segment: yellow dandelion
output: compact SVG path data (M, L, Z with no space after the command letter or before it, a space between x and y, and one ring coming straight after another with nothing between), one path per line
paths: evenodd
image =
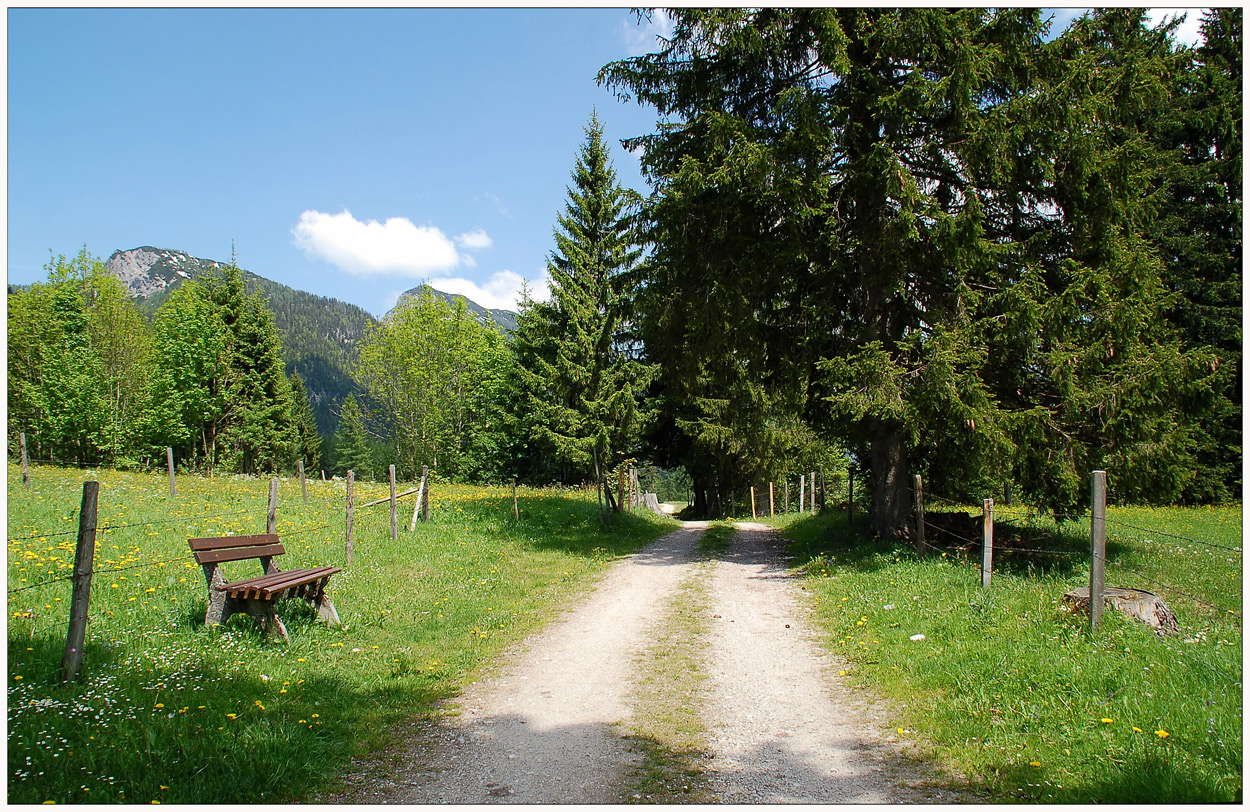
M1104 717L1100 720L1104 724L1112 724L1114 720L1110 718Z
M1160 738L1160 739L1164 739L1168 737L1169 733L1165 730L1156 730L1154 734Z
M1041 763L1038 761L1032 761L1028 764L1033 767L1040 767Z

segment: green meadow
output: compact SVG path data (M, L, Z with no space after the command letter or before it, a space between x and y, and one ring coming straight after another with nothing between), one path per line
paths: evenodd
M280 480L277 529L286 546L282 567L344 565L328 586L344 625L326 626L299 600L279 604L291 645L264 638L249 617L238 614L217 630L203 627L207 587L185 541L192 537L265 532L269 480L239 477L178 477L176 498L170 498L166 476L38 467L24 490L18 469L8 470L8 713L9 803L121 802L206 803L292 801L331 787L353 757L391 743L397 722L430 715L504 648L544 624L565 604L592 587L609 563L673 528L673 522L641 513L616 517L610 530L599 529L593 492L519 489L520 521L513 519L511 489L433 484L430 521L408 532L413 500L400 500L399 539L392 543L387 504L356 510L353 564L345 566L345 482L309 481L307 503L295 478ZM59 666L65 644L82 481L100 481L95 568L81 678L63 685ZM357 483L356 505L387 495L384 483ZM257 561L223 564L229 579L261 574Z
M1089 583L1089 522L1056 523L1023 510L1000 510L996 517L994 573L988 590L981 587L979 551L949 537L922 558L908 542L864 541L840 513L775 519L788 537L830 649L850 662L845 676L871 696L885 697L898 717L894 733L997 802L1092 803L1185 803L1241 801L1243 694L1241 508L1110 508L1108 512L1107 585L1141 588L1163 596L1178 618L1181 634L1161 637L1139 622L1108 609L1099 631L1091 633L1088 616L1065 611L1063 592ZM927 514L926 521L943 522L941 510ZM979 519L980 507L961 509Z

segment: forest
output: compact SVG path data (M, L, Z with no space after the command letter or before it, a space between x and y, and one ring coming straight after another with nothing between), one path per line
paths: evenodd
M447 481L600 484L623 465L680 473L699 515L721 515L748 486L818 468L857 476L875 535L907 535L912 475L921 472L951 498L1004 493L1063 517L1088 503L1088 471L1111 470L1117 500L1135 503L1211 503L1237 500L1241 490L1241 9L1214 9L1204 14L1200 47L1177 45L1172 24L1149 28L1140 9L1093 10L1053 37L1039 9L836 9L678 9L660 50L604 65L597 80L620 97L655 109L655 131L623 140L640 158L650 188L643 193L618 183L601 123L591 114L547 260L551 298L524 300L512 335L476 321L464 306L421 294L364 332L350 367L355 394L334 405L338 432L321 437L301 377L285 372L281 342L265 298L247 293L238 267L180 286L148 319L90 253L52 259L46 282L8 293L8 426L10 454L24 432L32 458L121 467L162 464L168 446L182 469L253 474L307 469L380 477L391 462L409 479L425 464Z

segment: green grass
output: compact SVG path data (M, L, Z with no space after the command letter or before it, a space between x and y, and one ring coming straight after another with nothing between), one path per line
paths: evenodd
M401 501L399 541L391 543L386 505L356 511L354 563L332 579L329 590L344 624L334 629L317 622L306 605L291 600L278 607L292 638L289 646L262 637L248 616L236 616L217 631L203 628L207 589L185 543L188 537L264 532L268 481L238 477L179 477L177 499L170 499L164 476L35 468L29 491L10 465L8 497L8 704L9 802L284 802L329 788L356 755L393 743L395 723L431 714L500 651L548 621L561 606L590 588L609 563L675 526L646 510L616 519L610 530L599 530L593 494L520 489L520 522L512 518L511 489L433 486L430 522L409 533L412 500ZM344 482L310 481L308 503L302 502L298 480L281 481L277 528L287 547L281 566L344 565ZM116 527L99 532L82 676L74 685L60 683L60 664L66 633L72 567L82 481L100 480L99 525ZM230 579L260 573L255 561L222 565ZM385 495L386 485L358 483L356 504Z
M701 769L707 753L707 731L703 719L704 704L702 697L707 681L704 659L709 622L707 607L712 561L698 562L666 605L650 642L638 659L638 677L632 696L634 705L627 735L643 754L642 764L635 771L628 803L664 804L713 802L714 798ZM700 551L706 556L711 552L705 548Z
M1073 522L1063 528L1019 510L995 523L995 574L989 590L980 588L979 548L965 550L978 561L971 563L949 538L938 542L946 552L919 558L907 542L867 541L847 527L845 515L779 518L812 593L830 650L851 661L850 678L873 693L895 700L898 726L925 743L945 766L1000 802L1092 803L1239 802L1242 795L1242 712L1241 553L1241 529L1239 508L1170 509L1110 508L1107 583L1162 593L1179 618L1182 635L1163 638L1137 622L1108 611L1101 629L1091 636L1087 616L1065 613L1060 600L1064 591L1088 583L1088 523ZM1137 573L1189 593L1195 600L1158 587ZM1207 542L1203 544L1162 536L1161 532ZM1010 548L1044 552L1006 552Z

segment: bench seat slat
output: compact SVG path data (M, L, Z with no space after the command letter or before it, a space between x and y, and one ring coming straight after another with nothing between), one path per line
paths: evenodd
M217 563L255 558L276 556L285 554L284 546L279 543L256 546L240 547L201 551L194 554L197 563L202 564Z
M285 571L255 578L221 585L217 588L234 597L248 597L266 599L292 588L327 579L332 575L341 571L341 567L323 567L310 569Z
M247 546L254 546L280 543L279 537L275 534L261 534L254 535L223 537L199 538L189 539L188 544L193 551L215 550Z

